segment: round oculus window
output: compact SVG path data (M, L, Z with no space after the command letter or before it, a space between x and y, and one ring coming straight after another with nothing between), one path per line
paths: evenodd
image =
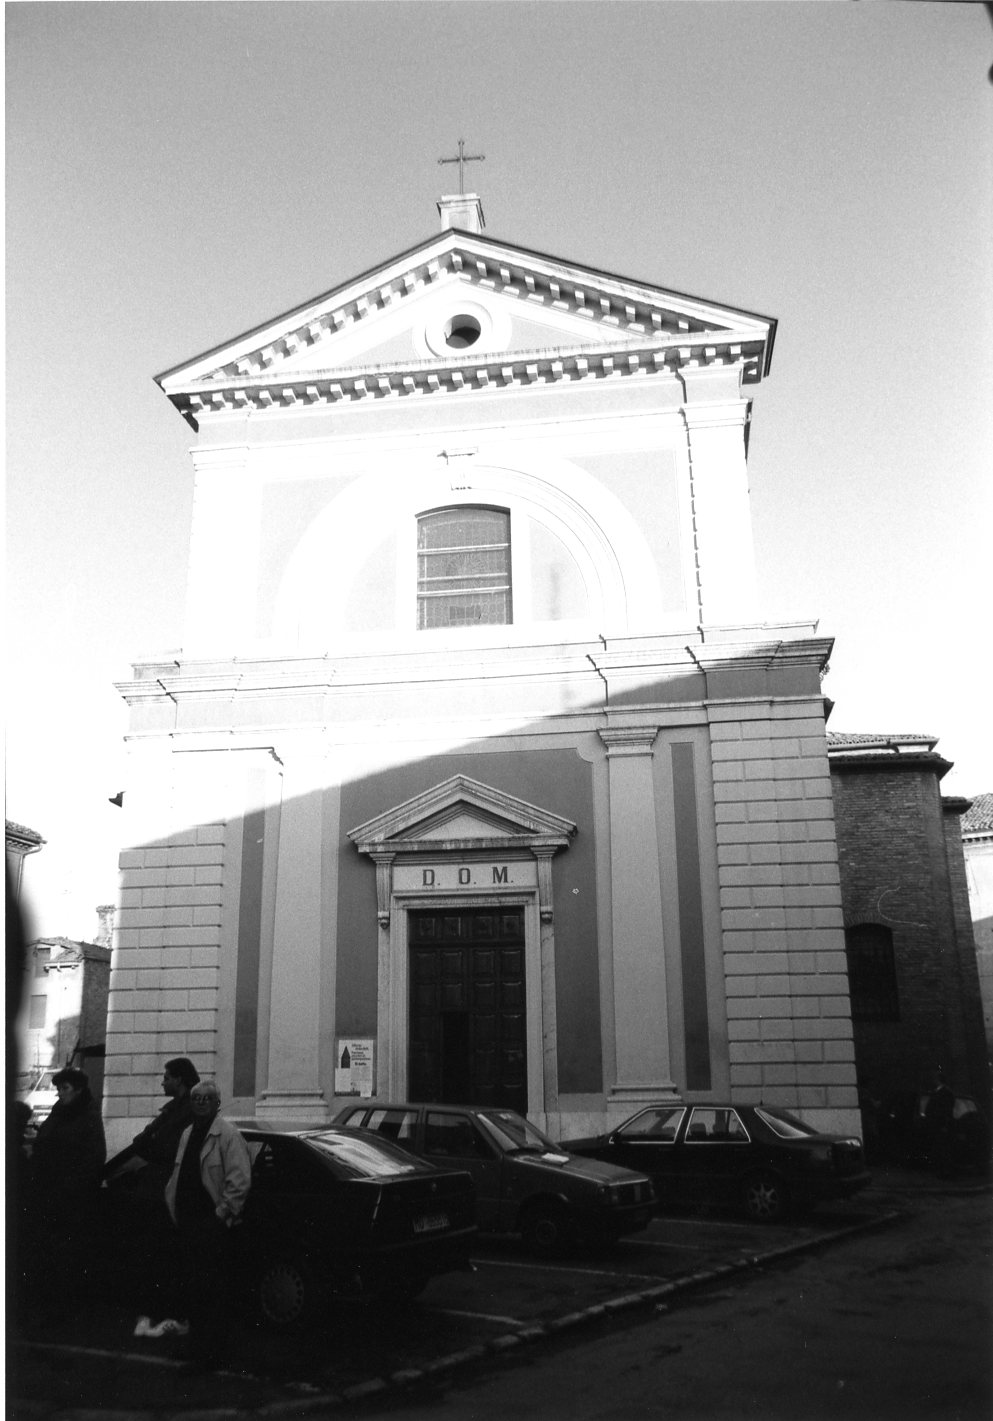
M462 313L454 316L444 324L442 333L445 345L451 349L463 349L473 346L480 338L482 331L480 323L474 316Z
M435 310L420 328L415 326L412 333L415 346L419 354L425 357L458 358L471 351L475 356L484 351L491 352L503 349L509 344L511 333L510 317L504 312L492 309L481 301L475 301L468 295L456 295L439 310Z

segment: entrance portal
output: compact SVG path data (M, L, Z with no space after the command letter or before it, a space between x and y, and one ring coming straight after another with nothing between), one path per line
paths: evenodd
M409 911L410 974L409 1025L409 1095L415 1101L453 1104L496 1105L527 1113L527 1072L524 908L425 911Z

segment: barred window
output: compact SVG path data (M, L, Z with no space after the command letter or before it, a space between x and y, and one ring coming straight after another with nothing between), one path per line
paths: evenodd
M857 1021L895 1021L900 1020L892 933L889 928L878 924L858 924L845 930L847 960L852 1018Z
M462 505L429 511L418 517L417 540L418 558L417 629L512 623L512 599L510 546L510 515L507 509Z

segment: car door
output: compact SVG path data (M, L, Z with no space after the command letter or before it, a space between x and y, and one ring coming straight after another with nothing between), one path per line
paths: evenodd
M474 1118L468 1113L446 1110L434 1110L427 1106L424 1114L422 1155L438 1167L466 1170L472 1177L476 1188L477 1220L480 1230L501 1231L502 1159L495 1146L487 1140Z
M679 1127L686 1112L683 1106L664 1105L648 1107L615 1129L609 1137L609 1154L604 1155L613 1163L647 1174L655 1184L660 1204L676 1197L678 1190L677 1152L675 1146Z
M339 1247L352 1238L348 1220L347 1196L337 1179L316 1160L301 1141L277 1136L248 1135L246 1139L252 1163L252 1183L245 1209L247 1232L245 1243L255 1250L268 1254L307 1257L318 1248Z
M730 1107L694 1106L691 1110L683 1139L679 1147L680 1188L685 1198L702 1202L714 1201L727 1202L736 1197L741 1179L754 1159L755 1151L746 1128L737 1111Z

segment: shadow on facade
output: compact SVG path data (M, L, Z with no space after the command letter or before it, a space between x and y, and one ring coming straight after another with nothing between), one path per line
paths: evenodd
M459 683L340 689L325 671L321 688L224 699L222 733L209 700L170 692L172 723L161 742L140 741L126 803L131 847L124 851L109 1008L105 1108L110 1148L119 1147L158 1107L162 1061L183 1054L220 1082L230 1111L333 1109L335 1098L371 1086L380 1095L413 1076L411 1025L417 991L458 997L456 982L424 983L408 966L416 931L463 931L423 926L431 912L456 920L506 906L523 912L525 1045L528 1080L541 1088L546 1120L559 1108L594 1115L638 1050L666 1063L677 1091L721 1094L731 1089L731 1058L753 1062L754 1095L802 1108L806 1099L825 1100L829 1078L843 1079L855 1105L854 1074L800 1049L781 1025L769 1034L759 1022L745 1054L733 1046L746 1035L739 993L746 975L758 1004L776 998L775 1022L814 1009L831 1020L830 1041L852 1041L842 926L833 825L818 662L802 645L774 642L738 654L697 648L693 668L659 678L637 667L590 665L597 693L578 697L566 680L553 707L545 662L537 716L522 722L512 711L528 688L498 677L488 703L479 681L464 705ZM953 1041L916 1040L922 1069L955 1056ZM756 954L750 973L725 971L731 934L736 949ZM443 733L465 708L465 724L490 723L486 737ZM372 1053L368 1076L357 1076L354 1044Z

